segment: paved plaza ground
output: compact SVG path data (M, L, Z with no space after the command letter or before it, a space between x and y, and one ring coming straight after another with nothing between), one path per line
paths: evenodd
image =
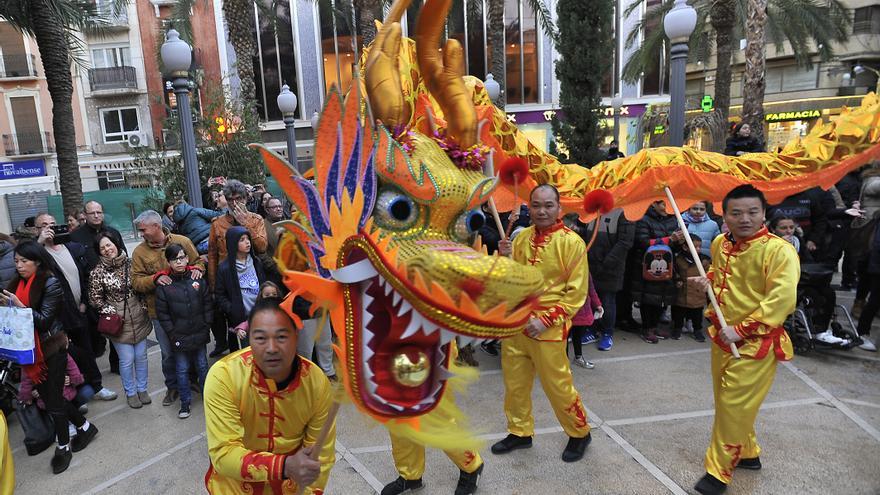
M657 345L644 344L634 333L617 332L613 351L601 353L586 345L586 355L596 363L595 370L574 369L575 382L587 406L594 439L582 461L567 465L559 459L566 440L538 383L533 390L537 432L533 448L497 457L488 452L488 443L506 436L502 403L504 394L499 359L479 353L481 377L458 401L486 440L485 467L478 494L632 494L693 493L692 486L703 473L702 463L712 424L712 392L709 373L709 343L700 344L686 336L680 341L663 341ZM758 418L757 431L762 447L763 470L737 472L728 494L879 494L880 485L880 355L855 349L848 351L818 351L778 366L777 378ZM203 477L208 464L202 407L197 395L191 419L178 420L176 407L164 407L158 345L150 347L150 390L155 402L138 410L129 409L123 400L91 403L88 418L100 428L100 434L87 450L75 454L69 470L53 477L49 465L51 450L29 458L21 445L22 431L13 418L10 425L17 480L16 494L176 494L205 493ZM344 406L338 421L337 460L326 491L330 494L371 494L396 477L386 431L365 421L350 404ZM423 494L453 494L459 471L439 451L429 451ZM119 376L106 374L105 385L121 392ZM841 294L840 299L849 306L852 294ZM105 356L100 365L108 368Z

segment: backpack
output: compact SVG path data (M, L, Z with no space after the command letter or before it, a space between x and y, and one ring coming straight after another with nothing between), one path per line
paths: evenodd
M644 254L642 263L643 267L642 274L643 280L653 282L667 281L671 280L673 276L674 260L673 252L669 245L660 240L652 240L650 245Z

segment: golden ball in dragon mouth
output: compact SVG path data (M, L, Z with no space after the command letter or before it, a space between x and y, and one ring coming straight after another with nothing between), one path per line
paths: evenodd
M430 364L427 355L422 351L412 347L403 347L394 355L391 366L391 371L396 381L400 384L407 387L417 387L421 385L426 381L430 374ZM416 357L415 362L411 357Z

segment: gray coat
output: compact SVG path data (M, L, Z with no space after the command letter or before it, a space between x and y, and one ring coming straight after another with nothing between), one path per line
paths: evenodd
M14 259L14 246L9 241L0 241L0 287L4 288L8 287L9 283L16 274Z

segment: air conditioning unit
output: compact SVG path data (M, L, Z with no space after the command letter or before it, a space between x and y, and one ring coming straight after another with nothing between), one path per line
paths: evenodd
M138 132L140 133L130 134L128 137L127 142L130 147L143 147L149 145L149 135L145 132Z

